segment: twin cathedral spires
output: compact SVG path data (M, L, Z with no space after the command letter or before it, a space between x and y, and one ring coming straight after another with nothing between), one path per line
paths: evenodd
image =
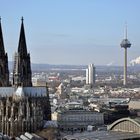
M18 50L15 54L14 64L13 75L13 81L12 85L17 87L19 86L30 87L32 86L31 77L31 70L30 55L27 51L26 41L24 27L23 19L22 17L21 21L20 38L19 36ZM1 22L1 17L0 20L0 87L6 87L10 86L9 82L9 78L8 61L8 57L6 52L5 51L3 37Z
M5 53L3 37L2 31L1 22L0 20L0 132L9 136L12 137L20 136L26 132L32 133L43 128L44 123L43 125L44 120L51 120L51 108L49 100L49 94L47 84L46 87L32 87L31 76L31 70L30 55L27 51L26 41L24 27L23 19L22 17L21 24L20 34L19 38L18 49L15 55L13 74L13 79L12 86L14 87L8 87L12 85L9 82L8 57L6 51Z

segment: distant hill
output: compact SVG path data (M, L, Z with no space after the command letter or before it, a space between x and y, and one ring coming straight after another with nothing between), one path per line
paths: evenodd
M80 69L86 69L87 66L85 65L59 65L45 64L38 64L32 63L31 66L33 71L38 71L53 70L64 70L77 69L75 70ZM8 65L9 63L9 70L12 71L13 70L13 66L14 66L12 61L9 61Z
M33 63L31 64L32 70L33 71L40 71L55 70L85 70L87 67L87 65L60 65L44 64L37 64ZM115 72L119 73L123 73L123 66L96 66L95 64L97 74L98 72L115 73ZM137 65L135 66L129 66L128 68L128 72L140 72L140 64L139 66ZM12 73L13 69L13 62L10 61L9 64L9 69Z
M38 71L43 70L41 71L46 70L63 70L76 69L84 69L87 67L83 65L58 65L44 64L36 64L32 63L32 70L40 70Z

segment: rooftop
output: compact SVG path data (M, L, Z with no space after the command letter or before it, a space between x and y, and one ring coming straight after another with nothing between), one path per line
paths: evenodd
M77 133L72 135L68 135L63 138L65 140L73 140L71 139L78 140L118 140L129 139L140 138L140 134L132 133L119 132L111 131L95 131L91 132Z

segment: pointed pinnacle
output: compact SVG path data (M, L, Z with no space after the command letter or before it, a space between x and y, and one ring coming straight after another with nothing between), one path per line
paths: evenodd
M21 19L22 23L24 19L22 15Z

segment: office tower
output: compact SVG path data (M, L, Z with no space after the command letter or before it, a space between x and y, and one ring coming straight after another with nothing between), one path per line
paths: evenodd
M93 64L89 64L88 67L88 69L86 69L86 83L87 85L91 85L91 87L95 85L95 66Z
M125 37L122 41L120 45L123 49L124 47L124 74L123 85L126 86L127 84L127 48L130 48L131 47L131 43L130 42L127 38L127 27L126 25L125 36Z

